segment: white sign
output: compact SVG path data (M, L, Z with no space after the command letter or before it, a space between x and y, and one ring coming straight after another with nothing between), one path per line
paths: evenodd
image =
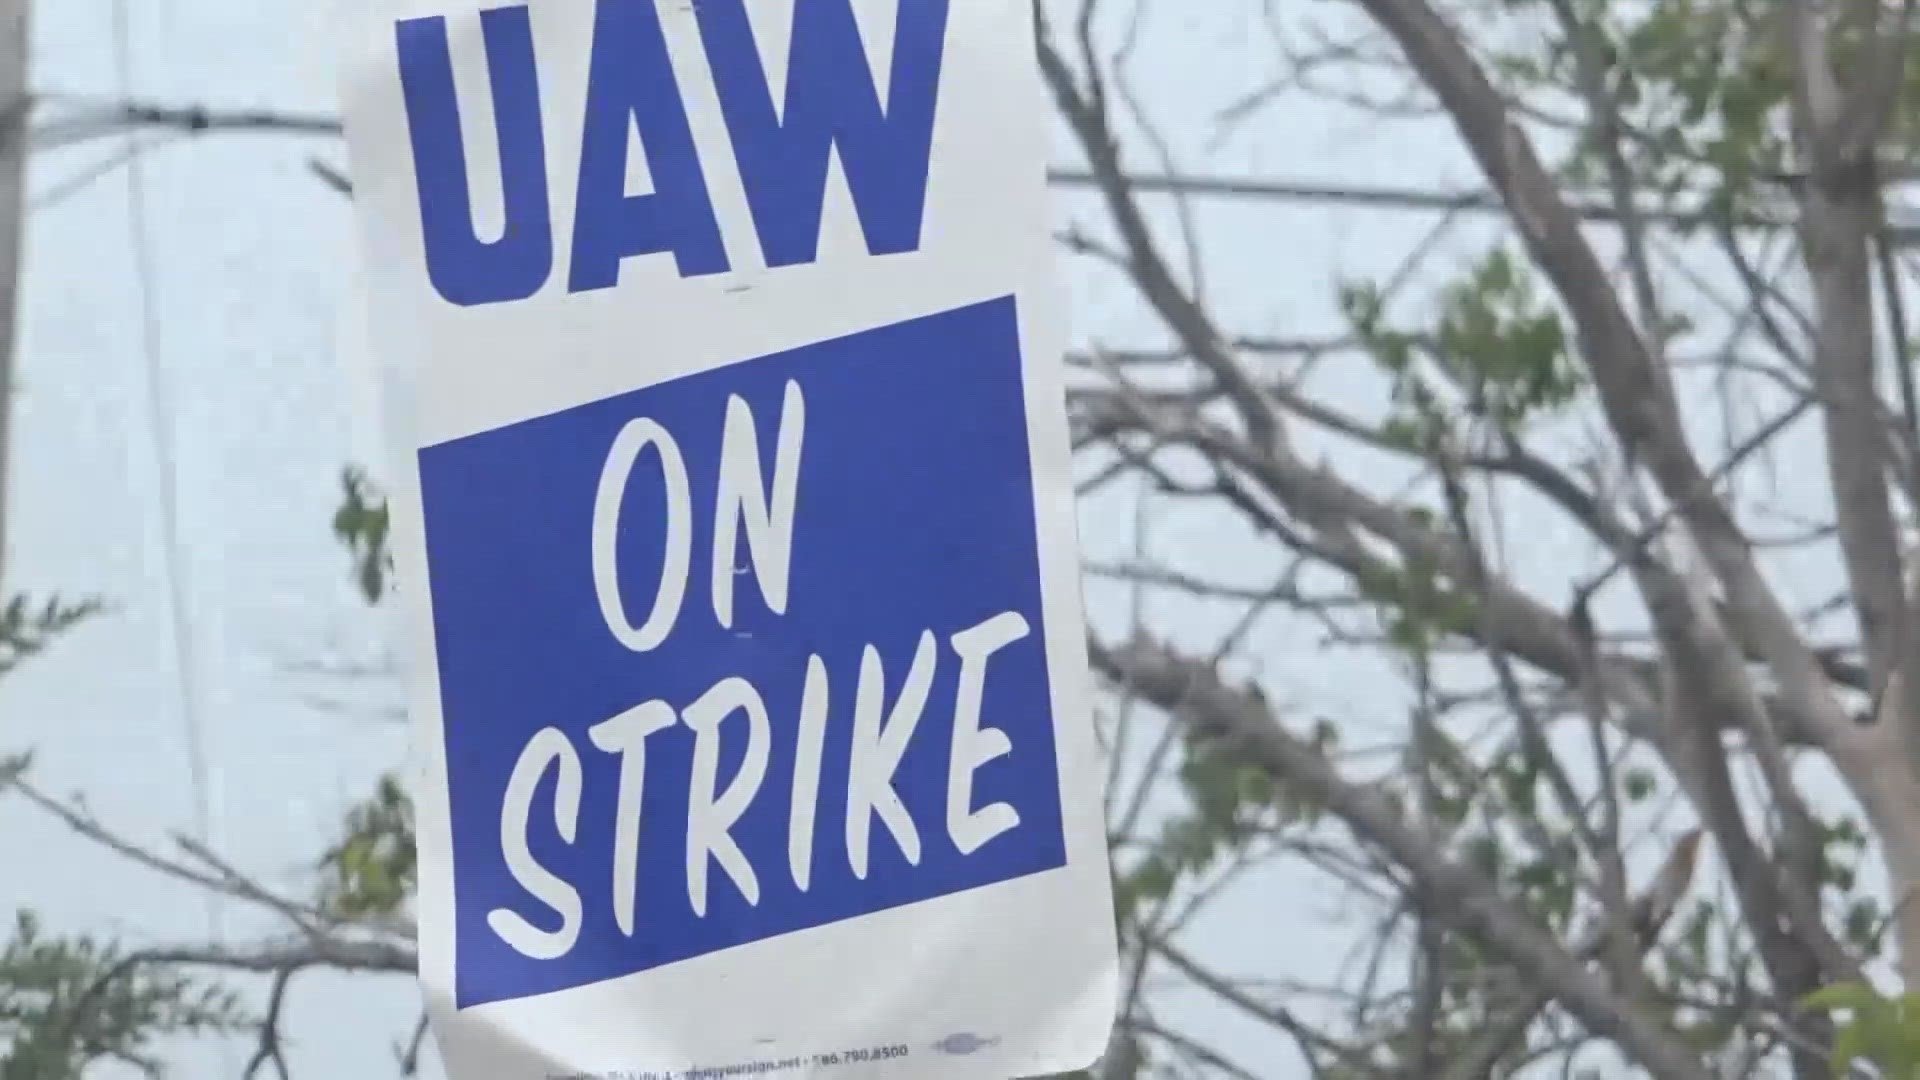
M807 1076L1005 1079L1085 1067L1105 1048L1118 981L1096 743L1091 728L1059 354L1064 340L1044 196L1048 117L1034 63L1031 0L542 0L481 10L383 0L391 14L355 36L344 96L375 349L407 368L407 425L395 478L396 552L413 619L422 977L453 1078Z

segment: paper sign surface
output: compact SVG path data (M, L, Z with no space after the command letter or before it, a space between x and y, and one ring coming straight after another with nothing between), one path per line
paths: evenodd
M1046 122L1027 0L547 0L477 10L424 1L398 4L355 36L343 87L374 350L405 368L394 466L395 556L412 623L422 978L453 1079L870 1076L1001 1079L1082 1068L1105 1048L1118 984L1096 744L1091 731L1059 357L1062 338L1045 201Z

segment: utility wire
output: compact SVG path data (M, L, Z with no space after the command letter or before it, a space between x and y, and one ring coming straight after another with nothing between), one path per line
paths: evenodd
M190 613L189 570L179 518L178 459L173 418L171 385L165 368L156 292L156 265L151 243L144 172L136 128L129 128L124 156L130 245L136 278L143 350L146 367L150 433L158 483L177 690L192 791L194 836L205 848L216 850L212 785ZM121 94L132 97L133 70L128 0L113 0L113 46ZM208 930L216 946L225 941L222 898L210 892L206 896Z
M1266 177L1141 172L1127 175L1127 187L1136 193L1270 204L1330 205L1412 212L1508 214L1498 193L1484 189L1450 190L1409 185L1318 182ZM201 104L173 105L126 98L118 102L72 98L54 99L73 108L69 116L37 127L31 136L36 150L71 146L132 129L159 128L186 134L275 134L321 137L336 137L343 131L339 118L329 114L258 109L224 109ZM1689 228L1720 224L1722 217L1701 198L1696 208L1644 205L1635 211L1643 220L1669 227ZM1617 223L1620 213L1608 198L1570 197L1569 208L1581 220L1598 223ZM1083 167L1054 166L1047 171L1050 185L1067 190L1098 189L1099 179ZM1782 219L1749 213L1733 222L1737 227L1767 230L1786 228ZM1896 228L1899 240L1920 240L1920 230L1910 225Z

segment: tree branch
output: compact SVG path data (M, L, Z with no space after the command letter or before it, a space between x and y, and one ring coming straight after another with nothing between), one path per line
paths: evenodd
M1115 651L1093 643L1090 650L1097 668L1109 677L1123 681L1161 708L1174 709L1201 734L1222 739L1273 778L1334 813L1365 840L1379 845L1420 882L1436 902L1436 915L1535 982L1547 987L1594 1033L1613 1039L1657 1080L1712 1080L1712 1075L1675 1034L1616 995L1528 917L1512 906L1492 883L1451 858L1402 819L1375 789L1358 786L1343 778L1319 752L1281 727L1258 696L1229 689L1214 673L1162 647L1140 642Z
M1528 139L1453 28L1424 0L1358 0L1370 16L1398 41L1409 62L1440 100L1484 174L1502 196L1534 262L1541 267L1573 317L1579 348L1598 390L1604 412L1630 463L1643 464L1678 513L1724 591L1729 614L1775 674L1783 703L1825 749L1889 844L1910 851L1920 866L1920 824L1910 820L1908 808L1920 799L1920 784L1908 771L1888 776L1882 750L1853 721L1834 696L1819 663L1753 561L1752 548L1687 444L1676 400L1579 225ZM1752 687L1724 686L1733 697L1752 696ZM1734 680L1745 683L1746 673L1719 664Z

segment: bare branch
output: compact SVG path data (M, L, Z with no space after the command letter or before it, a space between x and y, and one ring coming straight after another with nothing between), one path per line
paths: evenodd
M192 135L260 133L337 138L343 130L340 120L332 115L259 109L228 109L200 104L176 105L134 101L104 102L41 95L39 103L73 105L72 114L36 127L29 137L35 149L54 149L143 129L168 129Z
M266 1064L272 1064L281 1080L290 1080L289 1069L282 1047L281 1026L287 988L294 974L294 969L288 968L275 973L270 990L266 1014L261 1020L258 1045L243 1074L245 1080L252 1080Z
M1359 0L1363 8L1398 41L1411 63L1435 92L1489 181L1500 191L1529 250L1573 316L1579 345L1613 431L1631 463L1645 464L1725 591L1726 609L1740 633L1773 668L1783 703L1824 747L1891 847L1910 853L1909 866L1920 873L1920 825L1909 819L1909 808L1920 800L1920 781L1909 771L1890 772L1878 763L1885 751L1849 717L1832 692L1818 661L1754 563L1751 546L1687 444L1676 400L1564 199L1505 105L1453 30L1425 0ZM1715 703L1737 702L1750 730L1771 723L1719 627L1683 613L1689 602L1648 596L1655 618L1680 618L1680 626L1665 628L1663 645L1712 662L1714 684L1705 696ZM1786 987L1806 978L1806 965L1789 957L1788 941L1775 938L1767 953L1774 976ZM1771 885L1750 874L1742 901L1764 905ZM1816 939L1825 927L1801 924L1799 931ZM1703 745L1695 764L1710 765ZM1744 831L1723 815L1720 825ZM1684 677L1698 680L1701 672L1687 669ZM1767 925L1755 923L1756 933L1770 934ZM1640 573L1643 588L1657 581Z
M1191 664L1169 650L1140 641L1118 651L1092 645L1096 666L1110 677L1127 681L1152 702L1168 708L1186 702L1181 714L1201 731L1225 740L1274 777L1334 812L1367 841L1380 845L1433 895L1439 917L1536 982L1547 987L1594 1032L1615 1040L1658 1080L1710 1080L1711 1074L1675 1034L1616 995L1540 928L1508 902L1490 882L1449 857L1399 817L1376 790L1356 786L1337 773L1321 754L1280 726L1256 695L1230 690L1213 672Z
M429 1017L423 1010L405 1046L401 1048L397 1056L402 1076L409 1078L417 1076L420 1071L420 1064L429 1031Z
M1200 987L1245 1014L1288 1034L1297 1042L1308 1057L1325 1054L1338 1058L1346 1067L1360 1071L1370 1071L1364 1053L1324 1034L1282 1005L1260 1000L1235 982L1207 969L1183 950L1170 942L1156 939L1149 943L1153 952Z
M241 946L193 945L148 949L131 954L121 964L126 969L146 964L202 967L257 974L265 974L323 968L344 972L414 974L418 968L417 954L410 944L374 938L358 938L341 935L323 935Z

